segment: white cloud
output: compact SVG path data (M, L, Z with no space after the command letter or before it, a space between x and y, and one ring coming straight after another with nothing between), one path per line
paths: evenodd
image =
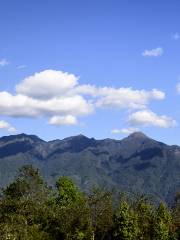
M77 85L78 79L75 75L67 73L63 73L62 71L48 70L47 70L37 73L36 73L32 76L25 78L21 83L16 86L16 89L17 93L26 95L27 96L37 98L44 98L44 99L61 96L66 94L68 91L72 89Z
M118 89L105 87L100 89L99 88L99 93L98 93L100 97L96 102L96 106L99 107L107 107L111 108L113 107L123 109L141 109L146 107L150 100L161 100L165 98L165 94L162 92L155 89L151 91L141 90L135 90L131 88L120 88Z
M164 128L168 128L176 126L176 121L171 118L167 116L163 115L160 116L153 112L149 110L141 110L131 114L128 119L128 123L132 126L152 126Z
M162 47L160 47L153 49L149 50L145 50L142 54L143 56L148 57L158 57L162 55L163 53L164 52Z
M114 129L110 132L113 134L131 134L131 133L139 131L139 129L137 128L129 127L129 128L115 129Z
M3 120L0 120L0 129L4 129L8 131L9 132L14 133L12 132L16 132L16 129L7 122Z
M81 96L77 95L64 97L59 97L48 99L39 99L31 98L27 96L19 94L15 95L13 95L7 92L0 92L0 114L2 115L14 117L38 117L42 116L65 115L69 115L70 114L75 116L79 116L86 115L92 113L93 109L93 108L92 104L87 101Z
M102 88L98 88L94 85L87 84L85 85L81 85L75 86L77 87L73 89L72 92L77 94L88 95L93 97L97 97L99 94L99 89L100 89Z
M68 116L53 116L51 119L50 117L49 124L54 125L75 125L77 124L77 120L76 117L75 117L71 115L66 115Z
M165 93L156 89L153 89L149 91L145 90L137 90L130 88L120 87L122 88L102 87L98 87L94 85L83 85L79 84L78 79L75 75L54 70L47 70L40 72L26 78L16 86L16 93L12 94L5 91L0 93L0 115L14 117L49 117L49 124L55 124L59 125L64 124L77 124L77 118L83 116L93 113L97 108L112 108L129 110L130 109L134 109L138 110L147 108L147 105L153 100L163 100L165 97Z
M130 109L138 109L145 108L148 103L152 100L163 100L165 97L165 93L156 89L150 90L152 91L140 90L136 90L131 88L127 88L121 87L122 88L102 87L97 87L93 85L80 85L73 89L74 94L75 93L92 96L94 104L96 107L109 108Z
M17 66L17 69L23 69L27 67L27 65L21 65Z
M10 63L5 59L1 59L0 62L0 66L2 67L8 65Z
M172 38L175 40L179 40L180 38L180 37L179 33L176 33L172 35Z

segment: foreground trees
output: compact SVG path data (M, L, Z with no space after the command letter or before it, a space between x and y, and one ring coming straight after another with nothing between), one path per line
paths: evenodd
M0 201L0 239L5 240L98 240L180 240L180 194L177 194L173 208L169 209L162 203L157 206L152 204L142 195L137 199L131 200L125 197L115 201L112 193L110 192L94 188L90 193L86 195L79 190L72 180L66 177L61 177L57 180L55 188L49 188L40 175L39 171L31 166L25 166L21 168L17 177L8 187L2 190Z

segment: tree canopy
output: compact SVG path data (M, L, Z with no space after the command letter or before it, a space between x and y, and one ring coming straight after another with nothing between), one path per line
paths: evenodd
M164 203L154 204L144 196L137 199L131 199L127 197L118 199L112 192L103 190L98 188L94 188L89 192L85 194L79 189L72 179L64 176L58 178L55 187L49 187L43 179L38 169L35 169L31 166L25 166L20 169L18 174L14 181L7 186L2 192L0 199L0 235L2 240L111 240L180 240L180 194L177 194L174 204L170 209Z

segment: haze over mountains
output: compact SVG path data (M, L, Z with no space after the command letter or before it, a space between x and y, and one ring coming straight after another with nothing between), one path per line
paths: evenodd
M23 134L7 136L0 138L0 186L3 187L12 181L16 173L17 169L23 165L32 164L40 169L49 184L53 184L58 177L63 175L72 177L79 185L83 190L87 190L94 185L102 186L110 188L116 188L128 192L136 192L152 194L158 199L164 200L168 202L173 198L175 193L180 189L180 146L170 146L152 139L140 132L136 132L121 140L106 139L102 140L97 140L80 135L63 139L46 142L36 136Z

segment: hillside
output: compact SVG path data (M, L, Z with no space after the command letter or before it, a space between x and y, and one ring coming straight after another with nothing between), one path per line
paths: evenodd
M103 186L111 188L116 187L117 189L132 192L142 192L154 195L158 198L169 202L174 195L180 188L180 146L169 146L163 143L151 139L142 133L138 132L132 134L122 140L115 140L111 139L97 140L80 135L63 139L46 142L36 136L23 134L8 136L0 138L0 186L5 187L14 177L18 168L23 165L28 164L32 164L40 169L49 184L54 184L55 180L61 175L70 176L74 179L83 190L87 190L94 185Z

